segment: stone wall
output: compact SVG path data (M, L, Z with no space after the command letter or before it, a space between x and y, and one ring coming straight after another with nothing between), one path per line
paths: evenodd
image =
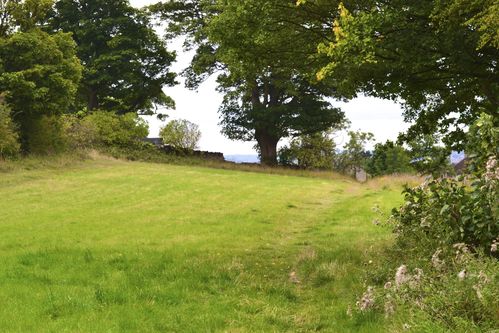
M163 145L157 148L161 150L170 155L183 156L191 156L198 157L206 159L221 161L225 161L223 153L217 152L212 152L196 150L184 149L175 148L175 147L167 145Z

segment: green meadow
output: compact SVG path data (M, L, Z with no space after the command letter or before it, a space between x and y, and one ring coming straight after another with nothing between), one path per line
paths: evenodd
M383 314L347 315L347 310L365 289L363 279L366 266L376 264L376 252L391 239L390 229L372 224L376 215L371 207L378 205L386 214L401 201L400 186L386 181L362 185L340 176L330 178L293 176L199 167L118 161L100 158L65 167L44 167L31 170L17 169L0 174L0 332L371 332L387 332Z

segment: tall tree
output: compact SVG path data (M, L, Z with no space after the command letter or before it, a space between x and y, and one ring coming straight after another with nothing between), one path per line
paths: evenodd
M176 55L166 49L165 42L158 37L148 16L142 10L131 7L128 0L58 0L55 5L55 9L50 22L53 30L71 32L78 46L78 55L84 66L83 78L79 90L80 100L91 110L100 108L115 111L119 113L136 112L149 115L154 112L156 106L174 107L174 101L163 93L163 87L176 85L175 74L170 72L169 68Z
M402 146L398 145L391 141L386 141L386 143L378 143L376 144L371 157L367 164L368 172L372 175L376 176L388 174L401 173L407 173L415 170L411 166L411 159L409 153Z
M499 8L496 0L393 1L357 0L339 6L339 16L330 10L325 12L334 23L332 40L324 40L320 48L321 52L330 57L329 63L317 76L341 91L345 95L353 96L360 92L375 96L404 101L405 109L405 119L415 123L403 138L409 141L421 134L430 134L439 131L448 145L458 149L463 148L465 129L483 112L497 115L499 106L499 77L497 61L499 57ZM322 0L306 0L315 3Z
M251 141L256 139L263 164L277 164L277 144L283 137L319 132L343 121L343 113L329 104L324 97L331 93L311 75L312 69L320 67L320 58L316 53L316 46L322 31L322 22L313 19L313 15L305 10L300 10L298 16L293 1L273 1L267 0L245 1L170 1L153 7L174 26L169 30L188 35L187 46L196 48L196 53L190 67L184 72L188 79L187 85L195 88L209 75L217 73L219 89L225 96L220 109L222 132L231 139Z
M73 103L79 81L81 77L81 65L75 53L75 44L69 33L60 32L52 34L42 31L40 25L51 6L51 1L26 0L22 1L12 0L4 3L0 17L5 17L5 22L9 22L0 38L0 92L4 92L6 101L12 109L12 116L19 130L23 150L28 150L30 142L34 140L33 125L40 121L43 116L51 116L58 115L67 110Z

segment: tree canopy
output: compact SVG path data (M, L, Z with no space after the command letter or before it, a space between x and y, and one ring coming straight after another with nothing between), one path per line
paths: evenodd
M201 137L201 132L198 125L183 119L173 120L160 129L160 136L165 144L170 145L177 149L182 149L193 150L197 148Z
M498 31L499 13L497 1L489 0L406 1L400 0L385 2L361 0L339 4L339 15L331 15L331 10L325 13L332 21L335 16L332 40L325 39L320 47L320 52L330 57L329 63L318 73L318 77L333 86L346 96L352 97L359 93L402 101L405 107L405 120L415 123L402 138L408 141L420 134L431 134L437 131L444 135L444 142L457 149L463 148L466 129L482 112L497 115L499 104L499 80L497 62L499 58L499 36ZM313 3L322 2L309 0Z
M76 46L69 33L59 32L51 35L43 30L40 24L51 5L51 1L23 1L10 0L2 2L0 17L2 17L0 43L0 92L5 92L5 100L14 112L12 116L20 132L21 142L24 150L28 149L30 140L33 135L33 124L40 120L42 116L58 115L64 112L72 105L80 78L82 69L79 60L76 55Z
M175 74L170 71L170 66L175 58L175 53L168 51L164 41L158 37L148 16L142 10L131 7L128 0L57 0L49 25L56 31L70 32L78 46L77 53L84 66L83 77L79 90L79 101L91 110L100 108L120 113L135 112L150 114L154 112L156 106L174 107L174 101L163 92L163 87L175 85Z
M315 80L313 68L319 69L321 62L316 50L322 28L321 22L312 20L314 16L304 10L298 10L293 2L264 0L250 1L239 0L230 2L222 1L206 1L168 2L154 7L170 24L170 31L188 35L187 45L196 48L196 54L186 73L188 86L195 87L209 75L217 73L219 89L224 95L224 100L220 108L222 131L227 137L238 140L257 141L262 163L277 164L277 144L281 138L319 132L343 121L343 113L324 99L331 91Z

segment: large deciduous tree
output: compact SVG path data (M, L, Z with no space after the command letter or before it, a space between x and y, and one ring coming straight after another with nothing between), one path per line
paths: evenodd
M121 113L134 112L149 114L154 112L156 106L174 107L174 101L163 92L163 87L175 85L175 75L168 70L176 55L166 49L165 42L158 37L148 16L142 10L131 7L128 0L58 0L50 22L52 29L71 32L78 46L78 55L84 66L83 78L79 90L80 100L91 110L100 108Z
M171 1L156 5L153 9L162 14L165 19L171 23L169 30L182 34L187 34L187 45L197 49L190 67L185 72L188 86L195 87L209 75L217 73L219 89L225 96L220 108L221 122L224 134L231 139L251 141L256 140L263 164L277 164L277 145L281 138L319 132L343 121L343 113L326 102L324 97L332 92L309 74L321 66L321 57L316 54L316 46L323 36L323 22L315 19L315 14L308 11L308 7L297 10L293 1L258 0L214 1L193 0L189 1Z
M82 69L76 54L74 42L69 34L61 32L50 34L41 30L41 23L52 4L50 0L28 0L24 1L12 0L3 0L1 7L0 16L4 25L1 29L0 42L0 93L5 93L5 99L12 110L12 116L19 130L23 150L27 151L37 136L33 129L44 117L56 116L66 111L73 103Z
M499 105L499 76L498 70L499 48L499 6L495 0L393 1L370 1L361 0L347 2L339 7L339 17L331 10L324 12L334 24L332 40L325 40L320 47L321 52L330 57L330 61L317 76L341 91L345 96L353 96L360 92L374 96L402 100L405 105L405 119L415 123L403 138L407 141L421 134L441 133L449 146L458 149L463 147L466 128L483 112L497 116ZM306 0L305 3L316 3L322 0Z

